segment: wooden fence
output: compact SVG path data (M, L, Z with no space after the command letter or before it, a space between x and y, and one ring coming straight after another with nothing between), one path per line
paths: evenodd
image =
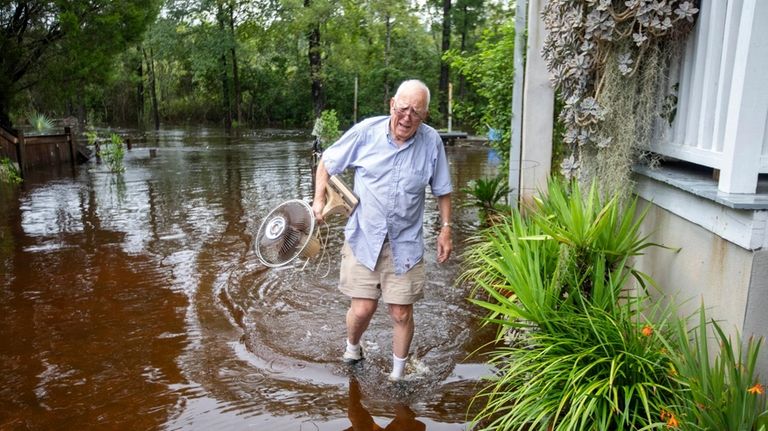
M64 134L48 135L25 136L22 131L10 130L0 127L0 157L6 157L18 164L20 173L23 178L28 169L51 166L57 166L67 162L74 166L77 160L77 149L75 137L70 127L64 127Z

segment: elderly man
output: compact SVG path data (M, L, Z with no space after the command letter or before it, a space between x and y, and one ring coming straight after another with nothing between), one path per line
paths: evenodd
M450 195L452 188L449 169L442 141L435 129L423 123L428 114L430 95L428 87L419 80L409 80L402 83L390 103L390 115L366 119L354 126L324 152L317 169L313 211L321 222L321 212L325 202L325 189L329 176L338 174L348 168L354 169L354 189L360 200L359 205L350 217L345 229L345 243L342 249L339 289L352 299L346 316L347 344L343 357L345 362L352 363L362 360L361 339L377 307L380 296L386 304L393 323L393 368L389 377L393 382L402 379L414 331L413 304L422 297L425 284L423 226L426 185L437 198L442 225L437 241L437 258L440 263L446 261L452 252Z

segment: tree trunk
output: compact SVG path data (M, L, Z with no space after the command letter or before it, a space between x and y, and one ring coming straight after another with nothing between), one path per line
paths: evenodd
M384 101L383 105L387 107L389 102L392 86L390 82L389 69L391 42L391 35L392 23L390 17L389 11L387 11L385 17L386 39L384 57Z
M143 62L139 56L139 61L136 70L138 77L136 90L137 116L137 122L140 127L144 127L144 112L145 100L144 77L144 71ZM139 47L137 48L141 51L143 51L143 48Z
M462 14L463 20L461 35L460 40L460 52L464 53L466 49L466 43L468 31L469 22L468 15L468 8L466 2L463 6ZM465 85L465 78L463 74L459 74L459 78L458 91L455 93L460 97L466 96Z
M227 67L226 51L223 51L220 56L220 72L222 88L222 107L224 111L224 125L227 132L231 131L232 125L232 116L229 83L229 79ZM222 35L225 33L225 25L223 5L220 2L217 17L220 31Z
M0 126L10 129L12 128L12 123L11 123L9 114L6 112L7 108L4 102L0 100Z
M231 50L232 62L234 97L236 120L238 124L242 124L242 98L241 87L239 77L237 56L236 47L235 22L234 17L234 5L230 2L230 19L229 21L232 40L232 46Z
M78 91L76 98L77 119L79 124L87 124L87 113L85 105L85 102L82 91ZM78 85L75 82L74 85Z
M8 87L2 84L7 82L0 77L0 125L10 129L12 126L9 113L10 113L11 108L10 104L12 96ZM0 60L0 65L2 63Z
M153 54L152 48L150 48L149 56L146 50L143 50L146 63L147 63L147 67L150 89L150 93L155 130L159 130L160 124L158 101L156 89L156 77L154 65Z
M224 120L225 126L225 130L230 131L232 127L232 119L231 104L229 88L229 80L227 70L227 62L226 57L223 53L220 58L221 70L221 75L223 106L225 116Z
M448 99L449 69L448 63L441 59L440 66L439 97L439 110L443 117L443 118L447 118L448 114ZM443 0L443 23L441 56L450 49L451 25L451 0Z
M319 118L324 108L323 92L321 72L322 68L321 55L321 48L320 44L321 36L318 20L314 18L307 35L309 47L308 52L310 68L311 88L312 98L315 118ZM304 0L304 7L309 8L311 4L311 0Z

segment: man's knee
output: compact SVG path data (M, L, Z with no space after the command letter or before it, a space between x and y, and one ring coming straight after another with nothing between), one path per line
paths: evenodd
M389 304L389 313L394 323L400 325L409 323L413 318L413 305L407 305Z
M352 301L350 308L350 312L355 319L359 321L364 321L369 319L373 314L376 310L377 306L377 301L366 299L357 299L357 298Z

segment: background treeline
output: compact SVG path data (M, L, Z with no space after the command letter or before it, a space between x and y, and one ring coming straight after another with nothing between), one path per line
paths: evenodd
M364 117L387 112L387 103L401 80L414 77L422 78L433 90L430 123L442 126L446 121L448 82L453 84L455 124L485 133L487 127L508 128L512 73L513 16L507 3L488 0L430 0L415 2L407 0L130 0L118 2L103 0L11 2L0 9L0 124L23 123L30 112L42 112L55 118L72 116L91 123L147 127L171 124L203 122L225 126L272 127L308 127L323 110L335 109L343 128ZM355 84L358 88L357 111L355 107Z

